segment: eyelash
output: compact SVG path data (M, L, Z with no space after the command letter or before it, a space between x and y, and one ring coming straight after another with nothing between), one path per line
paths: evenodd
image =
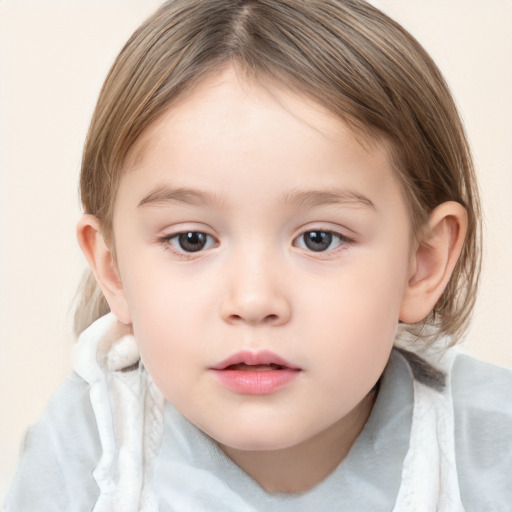
M172 251L176 255L184 259L189 259L197 253L199 253L214 246L215 242L214 238L210 235L201 231L194 231L185 231L162 237L158 241L165 246L165 248ZM185 240L180 240L181 237L185 237L191 235L205 237L205 245L197 250L195 251L188 251L183 248L178 246Z
M336 254L346 246L354 242L353 240L335 231L324 229L310 229L303 232L293 240L295 246L313 254L324 255L332 255ZM158 241L164 245L166 249L170 250L176 255L184 259L192 259L194 255L202 252L215 246L215 239L210 235L201 231L184 231L177 233L161 237ZM298 243L307 234L313 234L320 235L320 238L329 242L327 249L315 251L311 247L311 239L309 248L307 242L303 240L302 244ZM205 237L205 241L203 246L196 250L190 251L185 250L181 244L186 241L182 237L190 236L199 237ZM332 243L337 240L337 246L333 248L329 249Z
M332 255L336 254L348 244L353 243L353 240L335 231L323 229L309 229L294 239L295 245L300 248L312 253L322 255ZM325 241L328 241L328 247L324 250L315 251L313 248L309 247L307 242L303 241L302 247L297 241L301 240L304 236L310 234L308 235L315 234ZM337 240L337 246L330 249L328 248Z

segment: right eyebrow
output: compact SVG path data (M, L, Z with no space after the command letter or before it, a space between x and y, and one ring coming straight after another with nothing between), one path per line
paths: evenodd
M154 189L139 202L138 207L148 207L170 204L184 204L197 206L207 204L224 204L223 198L211 193L211 192L189 188L172 188L162 184Z

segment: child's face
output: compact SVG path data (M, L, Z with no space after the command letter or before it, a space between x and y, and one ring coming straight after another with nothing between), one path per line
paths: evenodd
M307 442L326 430L346 431L347 413L369 405L364 399L381 375L390 353L404 295L411 272L410 228L406 204L383 146L363 147L344 124L313 103L278 89L271 95L260 86L241 81L229 70L210 77L145 133L137 158L132 157L121 180L114 211L114 232L119 271L126 303L124 320L131 321L145 365L162 392L186 417L220 443L237 449L278 449Z

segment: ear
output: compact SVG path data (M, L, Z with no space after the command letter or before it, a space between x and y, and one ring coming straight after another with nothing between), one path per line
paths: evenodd
M79 221L77 227L77 236L79 244L96 280L102 291L113 313L123 324L131 324L131 318L126 298L113 253L106 243L102 234L100 224L97 218L93 215L85 214Z
M403 322L411 324L421 321L430 313L441 296L451 276L461 252L467 231L467 216L465 208L459 203L450 201L443 203L434 209L427 224L418 237L417 246L411 257L409 281L402 301L399 318Z

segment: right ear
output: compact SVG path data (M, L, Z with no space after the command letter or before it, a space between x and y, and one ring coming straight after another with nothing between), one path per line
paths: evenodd
M77 236L79 244L96 280L102 291L112 311L119 321L125 324L131 324L131 316L117 266L112 251L107 245L102 233L100 223L95 215L85 214L79 221L77 227Z

